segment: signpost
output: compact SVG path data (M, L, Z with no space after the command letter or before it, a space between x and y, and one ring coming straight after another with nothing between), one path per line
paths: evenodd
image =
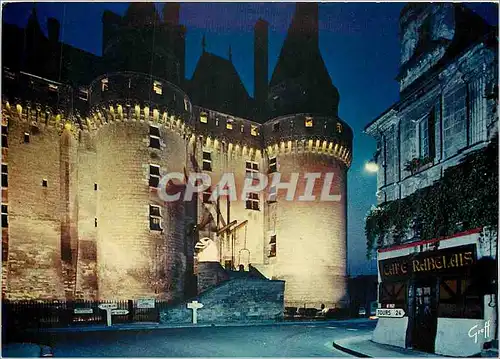
M74 314L93 314L93 309L91 308L74 308Z
M187 304L187 308L190 309L192 309L192 322L193 324L197 324L197 310L203 308L204 305L200 303L197 301L192 301L192 302Z
M107 326L111 326L112 324L111 315L112 317L112 311L113 309L117 309L117 304L113 303L103 303L105 304L101 304L98 306L101 310L105 310L106 312L107 322Z
M114 315L125 315L129 314L129 311L128 310L118 309L113 309L112 311L111 309L111 314Z
M398 318L401 318L405 316L405 311L402 309L395 308L391 308L389 309L377 309L376 314L377 317Z
M137 308L140 309L148 309L155 308L155 299L153 298L145 298L143 299L138 299L137 302Z

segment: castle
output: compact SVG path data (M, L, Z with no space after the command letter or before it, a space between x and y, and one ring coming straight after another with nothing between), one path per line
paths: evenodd
M212 239L218 248L218 263L228 269L253 266L268 278L286 280L285 299L286 306L329 307L346 305L346 214L347 172L352 159L352 129L337 116L339 97L326 69L318 48L318 3L298 4L276 67L268 82L268 25L263 19L256 22L254 35L255 96L250 98L231 61L205 51L205 45L191 80L184 79L185 27L179 24L179 3L166 3L161 17L152 3L132 3L123 17L108 11L103 14L103 51L100 57L60 42L58 20L48 19L48 38L42 32L34 9L25 29L3 23L2 126L2 295L9 300L89 299L94 300L149 298L176 300L196 295L196 278L201 276L194 245L202 238ZM310 202L296 201L306 191L306 179L299 177L294 201L284 200L288 192L280 190L271 202L260 193L253 193L245 200L229 201L223 196L216 203L210 200L210 190L189 202L160 203L156 191L162 175L173 172L207 172L215 184L224 173L234 173L237 187L256 172L281 175L281 182L290 182L293 173L335 173L331 193L342 196L339 202L319 202L320 185L312 188L317 200Z

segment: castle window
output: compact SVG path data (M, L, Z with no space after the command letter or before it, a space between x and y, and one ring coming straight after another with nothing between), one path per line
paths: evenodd
M155 137L151 137L150 135L150 142L149 147L152 148L159 149L161 148L160 143L160 139Z
M160 178L160 166L150 164L149 167L149 185L150 187L157 188L159 184Z
M428 157L429 153L429 143L428 122L428 118L426 117L420 121L418 125L419 139L419 152L421 158L425 158Z
M257 136L258 134L258 127L254 125L251 125L251 135L253 136Z
M94 219L94 224L95 228L97 228L97 224L98 224L97 218Z
M26 132L24 134L24 143L30 143L30 134Z
M272 235L270 239L269 246L269 257L276 257L276 235Z
M42 182L42 187L48 187L48 183L47 179L43 179Z
M2 125L1 132L1 140L2 148L8 148L8 128L6 125Z
M215 125L218 126L219 126L219 120L217 117L215 120Z
M246 202L246 209L255 210L259 211L259 197L258 193L249 193Z
M152 148L159 149L161 148L160 143L160 132L158 127L153 126L149 126L149 136L150 140L149 147Z
M162 95L162 83L158 81L154 81L153 86L153 90L156 94L161 95Z
M149 135L151 136L160 137L160 132L158 127L153 126L149 126Z
M80 100L87 101L88 101L88 90L84 89L80 88L82 89L79 89L79 95L78 95Z
M98 186L97 183L94 183L94 191L97 191L98 190Z
M455 154L467 144L467 87L463 85L456 88L451 92L444 96L443 105L443 143L444 157L447 158Z
M203 203L211 203L210 196L211 198L212 192L212 191L210 187L203 192Z
M187 98L185 98L184 101L184 107L185 111L188 111L189 109L189 103Z
M256 174L259 172L259 166L257 162L247 161L246 162L246 178L257 178Z
M272 203L277 201L277 190L276 186L271 186L269 190L269 193L268 202Z
M231 130L232 128L233 130L233 120L231 119L227 119L226 126L226 128Z
M203 151L203 160L202 169L205 171L212 171L211 161L212 162L211 156L211 152L207 151Z
M280 127L280 123L278 122L276 123L274 123L273 126L273 132L278 132Z
M269 173L273 173L277 172L277 157L273 157L269 159Z
M306 117L305 120L305 127L309 127L307 128L313 127L313 118L311 117Z
M241 126L240 130L242 134L244 131L244 125L241 125Z
M341 123L337 123L336 126L336 130L338 133L342 133L343 127L342 129L342 125Z
M102 79L101 80L101 91L104 92L104 91L108 90L108 78L104 78Z
M207 113L203 112L201 112L200 115L200 122L205 123L209 122L208 121L208 118Z
M49 84L49 90L52 91L58 91L58 86L53 84Z
M2 204L1 207L2 224L2 228L7 228L8 226L8 206Z
M2 164L1 167L1 175L2 175L1 179L1 183L2 187L8 187L8 167L6 164Z
M161 224L161 211L159 206L154 205L150 205L149 208L150 229L150 230L157 231L162 231Z

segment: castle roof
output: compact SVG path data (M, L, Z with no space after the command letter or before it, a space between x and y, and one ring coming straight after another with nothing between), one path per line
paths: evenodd
M214 110L234 115L240 117L252 117L253 111L253 101L246 90L236 69L231 61L214 54L207 52L203 52L197 64L191 80L189 81L188 92L192 102L202 107L207 107Z
M298 3L294 17L290 26L269 86L271 99L270 98L271 112L275 117L294 113L303 113L307 112L328 115L336 115L339 98L338 91L332 83L319 49L318 42L318 3Z

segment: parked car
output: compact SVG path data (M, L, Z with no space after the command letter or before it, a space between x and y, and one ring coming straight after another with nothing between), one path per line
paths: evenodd
M360 307L358 311L358 315L360 316L364 316L362 317L366 316L366 311L364 307Z

